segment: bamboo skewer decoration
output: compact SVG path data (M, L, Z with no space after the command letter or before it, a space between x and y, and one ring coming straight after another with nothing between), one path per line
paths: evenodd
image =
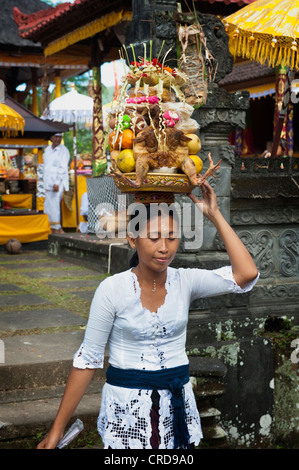
M203 31L201 25L198 23L187 26L179 25L178 31L178 35L182 50L179 62L179 67L189 76L189 83L182 89L185 95L187 104L201 106L206 102L208 84L208 80L212 81L214 79L217 69L217 65L212 78L213 68L213 63L215 59L209 51L206 45L206 39Z

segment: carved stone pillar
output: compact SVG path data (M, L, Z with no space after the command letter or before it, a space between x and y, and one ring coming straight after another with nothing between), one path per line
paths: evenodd
M218 87L217 83L212 83L209 87L207 101L205 105L195 111L193 116L200 124L200 136L202 147L199 155L204 163L203 174L209 165L208 158L209 151L215 163L221 160L220 169L216 174L216 179L209 178L209 182L216 192L218 204L223 215L229 223L230 221L231 170L234 165L235 155L234 148L228 141L229 134L237 127L244 129L245 127L246 110L249 105L249 92L246 91L233 93L229 93L225 90ZM223 248L214 225L204 218L203 223L203 230L201 251L215 251L222 250ZM196 245L186 248L186 239L182 230L182 241L180 245L180 252L195 252L199 251ZM201 199L201 193L200 188L196 188L193 192ZM179 198L182 203L187 202L187 198ZM194 230L192 221L191 225Z
M208 178L215 191L220 209L225 218L229 221L230 217L230 196L231 168L234 164L234 147L228 142L229 134L236 128L245 129L246 110L249 106L249 92L243 92L229 93L218 86L218 82L231 72L233 67L233 60L228 47L228 37L225 31L223 24L215 15L203 14L197 11L196 17L203 30L206 40L206 46L214 59L211 74L214 81L209 83L206 103L194 112L192 117L197 120L200 126L199 133L202 145L199 155L204 162L203 174L208 167L208 155L210 151L215 164L222 159L220 169L215 180ZM208 220L204 218L201 251L220 251L222 247L215 228ZM195 22L195 16L191 13L179 13L173 14L178 23L190 25ZM182 232L182 240L179 250L183 252L195 253L200 250L195 245L186 248L186 240ZM201 198L201 190L197 187L193 192ZM191 222L191 228L195 230L196 222L194 213L194 218ZM176 198L184 202L184 198Z
M208 154L210 151L214 162L215 163L221 160L220 169L217 173L216 179L210 178L209 182L215 191L221 212L228 222L230 221L231 168L234 166L235 155L233 146L229 143L228 139L229 135L236 127L244 129L245 127L246 110L249 106L249 93L245 91L231 94L220 88L216 83L212 83L209 88L207 101L205 105L200 108L195 112L196 118L200 124L200 136L202 144L202 148L199 154L204 162L204 170L208 165ZM215 226L205 219L203 229L203 239L202 250L217 250L222 248Z
M144 57L144 45L146 45L148 56L150 49L150 43L152 40L152 51L153 57L157 57L158 54L162 55L171 48L173 49L168 56L167 64L170 66L176 66L176 23L168 13L177 10L177 4L176 0L132 0L132 5L133 17L129 29L127 33L125 42L130 61L134 61L129 45L133 45L136 57ZM164 40L164 44L163 51L159 51ZM171 64L171 58L175 62Z

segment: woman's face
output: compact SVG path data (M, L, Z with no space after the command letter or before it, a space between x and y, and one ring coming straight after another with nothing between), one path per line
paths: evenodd
M132 248L136 247L138 253L139 263L140 267L145 267L154 271L160 272L166 269L173 260L179 245L178 230L177 223L170 215L160 215L148 221L146 225L141 230L138 237L135 239L129 237L129 243Z

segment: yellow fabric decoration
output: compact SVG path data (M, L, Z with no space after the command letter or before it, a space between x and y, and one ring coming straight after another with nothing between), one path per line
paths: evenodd
M22 146L25 148L32 148L33 146L38 147L45 147L49 145L49 144L48 140L31 138L21 138L15 139L11 137L12 138L4 138L2 139L0 134L0 149L4 147L5 146L10 146L17 145Z
M2 199L3 201L8 203L11 208L17 208L32 209L32 194L11 194L7 195L3 194Z
M102 31L117 24L122 21L130 21L132 18L132 12L125 12L122 10L118 12L113 12L109 14L103 16L73 31L54 41L50 42L44 50L44 54L46 57L51 55L66 48L71 45L88 38L93 36Z
M36 210L39 211L43 211L44 209L44 205L45 197L36 197Z
M238 56L259 62L263 65L267 60L270 67L274 67L278 65L287 66L293 69L299 69L298 57L299 47L299 0L256 0L255 2L248 5L223 20L229 39L229 47L231 52L234 57Z
M72 211L69 211L63 199L62 200L61 204L62 226L65 228L72 228L76 227L76 207L75 194L74 192L72 202ZM77 175L77 183L78 205L79 219L79 223L84 221L84 217L80 215L81 200L83 193L87 192L87 188L86 177L82 175Z
M16 238L22 243L27 243L44 240L47 240L51 230L47 214L38 214L36 215L0 216L0 244L4 244L11 238Z

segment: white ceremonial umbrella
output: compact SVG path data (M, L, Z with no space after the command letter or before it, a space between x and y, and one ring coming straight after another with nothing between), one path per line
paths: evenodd
M71 91L53 100L45 111L43 117L52 119L58 121L62 121L69 124L73 124L75 122L79 127L92 123L93 115L93 99L86 95L81 94L76 91L73 82L71 85Z
M43 114L42 118L51 119L58 121L62 121L73 126L73 146L75 178L74 186L75 186L76 212L76 217L77 229L79 224L78 194L77 193L77 152L76 131L76 127L88 125L92 125L93 117L93 99L86 95L81 94L76 91L73 82L71 85L71 91L53 100L49 105Z

